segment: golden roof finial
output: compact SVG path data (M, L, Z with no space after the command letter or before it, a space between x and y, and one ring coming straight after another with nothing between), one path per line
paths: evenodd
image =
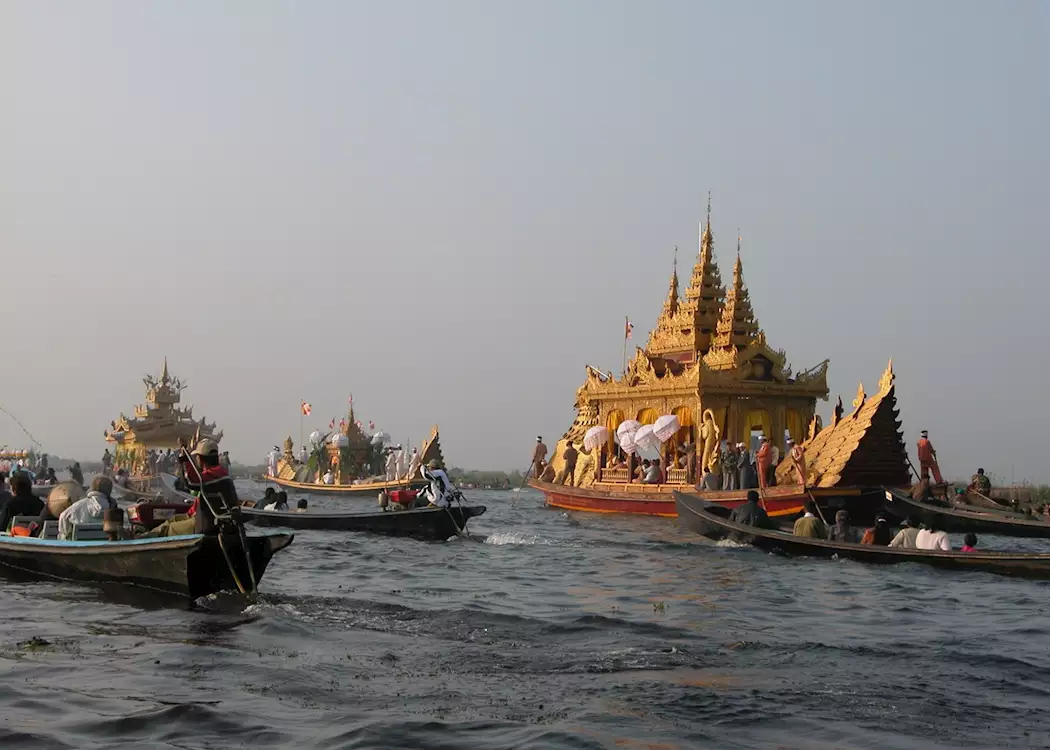
M851 404L855 407L855 411L859 409L863 404L865 400L866 396L862 382L860 382L858 386L858 390L856 396Z
M162 370L161 377L160 379L162 383L169 381L169 373L167 360L165 355Z
M674 251L674 255L672 276L670 280L668 294L664 304L663 317L668 317L672 316L677 312L679 299L678 294L678 288L679 284L677 274L677 253L678 249L676 245Z
M740 228L738 226L738 235L737 252L737 256L739 260L741 253L742 236L740 232Z
M892 364L892 357L888 363L887 367L879 381L879 394L883 395L887 394L892 386L895 379L895 375Z
M707 214L707 223L709 229L711 220L711 200L712 194L710 189L708 193Z

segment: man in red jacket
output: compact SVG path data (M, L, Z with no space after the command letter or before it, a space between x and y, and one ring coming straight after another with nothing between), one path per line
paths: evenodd
M921 474L928 477L931 471L936 484L943 484L943 479L937 461L937 453L928 439L928 431L923 430L917 445L917 453L920 464Z

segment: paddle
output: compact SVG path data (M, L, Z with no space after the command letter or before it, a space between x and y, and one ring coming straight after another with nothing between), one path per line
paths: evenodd
M512 508L515 507L516 501L527 482L535 464L533 462L523 474L523 479L520 486L516 490L512 490L514 496L512 499Z
M806 492L807 495L813 503L818 513L818 515L826 527L828 526L827 522L823 515L815 498L812 494L810 490L807 489Z

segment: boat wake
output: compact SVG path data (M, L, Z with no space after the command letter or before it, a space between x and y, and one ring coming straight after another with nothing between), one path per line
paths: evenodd
M549 545L551 542L538 536L521 532L498 532L489 535L484 539L484 543L498 546L509 545Z

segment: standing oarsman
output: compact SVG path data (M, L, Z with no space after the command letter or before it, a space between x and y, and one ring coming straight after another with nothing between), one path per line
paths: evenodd
M793 440L789 440L788 443L791 458L796 477L796 482L804 488L806 484L806 459L804 449L801 444L796 444Z
M759 437L760 443L760 447L756 454L756 466L758 475L759 487L762 489L766 489L768 485L769 473L772 462L772 453L770 443L765 435Z
M943 484L943 480L937 460L937 453L928 439L928 431L922 430L920 439L917 444L917 452L922 476L928 477L931 473L936 484Z
M538 436L532 459L532 468L535 478L539 479L542 475L546 465L547 448L543 442L541 436Z

